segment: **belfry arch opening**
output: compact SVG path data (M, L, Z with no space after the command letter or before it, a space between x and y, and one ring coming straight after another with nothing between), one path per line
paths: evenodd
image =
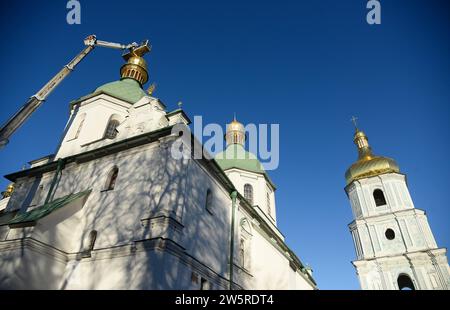
M412 280L408 275L404 274L400 274L398 277L397 282L400 291L401 290L415 290L415 288Z
M375 203L377 207L380 206L386 205L386 200L383 191L379 189L375 189L373 193L373 198L374 196Z

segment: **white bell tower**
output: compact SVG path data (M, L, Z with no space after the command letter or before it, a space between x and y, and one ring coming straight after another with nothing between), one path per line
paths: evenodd
M356 269L362 289L375 290L387 290L410 289L420 290L429 289L450 289L450 272L445 248L438 248L428 222L425 212L415 208L406 183L406 175L400 173L398 165L393 159L373 155L366 135L356 128L354 142L357 146L359 155L358 159L346 172L347 185L345 189L351 204L354 220L348 225L353 238L357 258L353 263Z

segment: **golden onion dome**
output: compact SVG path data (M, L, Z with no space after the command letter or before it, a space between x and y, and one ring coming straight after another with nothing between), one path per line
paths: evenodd
M229 124L228 124L226 133L225 137L227 144L227 146L231 144L239 144L244 145L245 141L245 128L243 124L237 121L235 117L234 117L233 121Z
M142 85L146 83L148 81L148 77L147 64L144 58L137 56L133 56L128 59L128 60L126 64L122 66L120 71L122 79L123 78L129 78L133 79L137 81Z
M354 142L358 149L358 160L352 164L345 174L346 180L347 185L355 180L374 176L387 173L397 173L400 171L398 165L395 160L387 157L377 156L373 154L366 135L360 130L356 129L354 137Z
M234 119L228 126L228 130L231 131L245 131L243 124Z

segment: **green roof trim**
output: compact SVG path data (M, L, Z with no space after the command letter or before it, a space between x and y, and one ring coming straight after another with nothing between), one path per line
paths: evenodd
M225 152L218 153L215 157L216 162L217 162L223 171L234 168L256 173L264 175L268 182L275 188L275 186L264 169L261 163L255 155L249 152L247 152L243 146L239 144L231 144L226 147Z
M48 215L54 211L63 207L69 203L77 199L89 194L92 190L88 190L74 194L70 194L66 196L56 199L51 202L38 207L28 212L23 213L19 213L11 220L4 224L10 225L14 225L24 223L35 222L40 219Z
M134 104L142 98L147 95L140 85L135 79L125 78L120 80L107 83L99 87L92 93L75 100L70 103L73 104L82 101L91 97L95 95L103 93L122 100Z

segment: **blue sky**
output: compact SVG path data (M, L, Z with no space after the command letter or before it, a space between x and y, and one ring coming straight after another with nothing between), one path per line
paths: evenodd
M2 123L11 115L54 74L83 48L82 39L93 32L99 39L125 43L150 38L154 50L147 57L151 80L159 84L155 93L170 109L175 109L179 100L183 101L183 107L190 116L202 115L205 123L212 122L225 125L235 111L243 123L280 123L280 167L269 174L277 186L278 223L288 243L301 259L312 266L320 289L360 289L352 264L355 254L347 224L353 219L345 191L345 169L356 159L356 150L352 141L353 129L349 120L352 115L357 115L375 153L395 158L408 178L409 188L416 207L425 210L439 247L450 245L448 195L450 171L449 155L450 127L450 49L449 34L450 12L447 1L400 0L382 1L382 25L370 26L365 22L366 0L254 1L82 1L81 25L67 25L65 0L55 1L25 1L1 2L0 30L2 34L0 99ZM0 152L0 171L2 175L19 170L26 162L54 152L68 117L70 100L87 94L100 85L119 78L119 69L123 62L118 51L98 48L82 62L76 70L12 138L10 144ZM0 185L3 189L9 183L2 178Z

